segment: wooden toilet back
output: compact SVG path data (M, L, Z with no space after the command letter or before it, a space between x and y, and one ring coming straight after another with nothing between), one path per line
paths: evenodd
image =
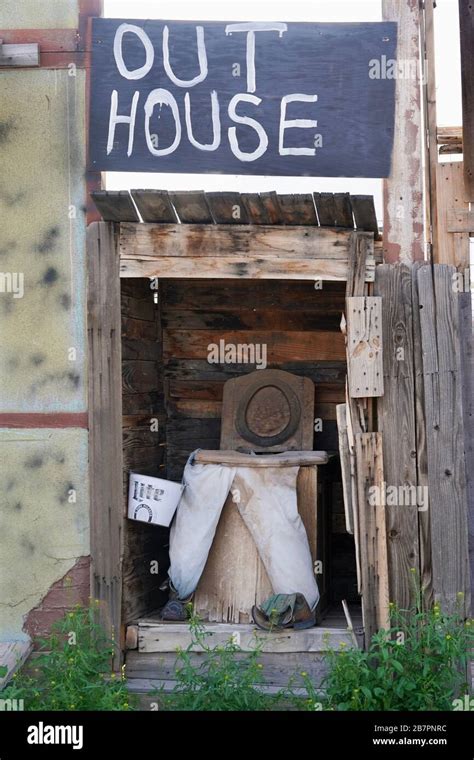
M281 452L293 450L313 450L314 400L314 385L310 379L294 375L285 371L271 369L269 370L257 370L244 376L227 381L224 386L220 448L248 452Z

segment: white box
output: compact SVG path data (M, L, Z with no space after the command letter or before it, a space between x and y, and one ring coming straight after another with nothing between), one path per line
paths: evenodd
M128 518L134 520L168 527L170 524L179 502L185 485L166 480L131 472L129 478Z

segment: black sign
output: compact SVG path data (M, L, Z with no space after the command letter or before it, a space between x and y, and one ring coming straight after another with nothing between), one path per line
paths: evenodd
M396 23L334 23L126 21L113 19L94 19L90 130L90 167L97 170L304 176L386 177L390 172L394 122L395 61L396 51Z

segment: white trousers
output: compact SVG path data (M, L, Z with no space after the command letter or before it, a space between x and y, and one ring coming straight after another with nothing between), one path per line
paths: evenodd
M267 573L274 592L283 594L302 593L312 610L320 598L314 573L307 535L297 509L296 481L299 467L231 467L214 464L192 464L188 462L184 472L185 488L170 532L170 579L180 598L185 599L195 590L205 566L222 509L230 490L235 504L252 536Z

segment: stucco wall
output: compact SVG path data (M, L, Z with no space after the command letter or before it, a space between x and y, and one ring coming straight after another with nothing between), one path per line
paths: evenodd
M78 0L2 0L0 7L0 28L8 29L77 28L78 6Z
M0 271L24 274L24 297L16 298L1 294L0 311L2 321L0 391L2 411L81 411L85 410L84 349L85 314L84 309L84 247L85 233L84 204L85 121L84 112L84 72L77 69L76 76L69 76L68 70L9 70L0 74L0 99L2 106L0 129L0 214L2 218L0 253Z
M30 610L38 605L54 583L64 576L74 565L79 557L89 554L88 484L87 479L87 432L82 430L12 430L0 429L0 457L3 472L0 481L0 555L1 559L0 580L0 642L27 636L22 631L25 617Z
M69 596L58 592L70 579L81 598L87 590L89 553L88 434L73 416L64 423L64 414L84 413L87 409L85 309L85 70L51 69L0 70L0 257L0 273L23 275L23 293L0 292L0 641L25 638L45 620L60 616ZM7 2L0 6L0 29L77 28L77 0L27 0ZM5 413L16 418L12 428L2 426ZM63 414L64 429L55 429L55 414ZM39 417L30 420L29 414L45 415L41 428L37 428Z

